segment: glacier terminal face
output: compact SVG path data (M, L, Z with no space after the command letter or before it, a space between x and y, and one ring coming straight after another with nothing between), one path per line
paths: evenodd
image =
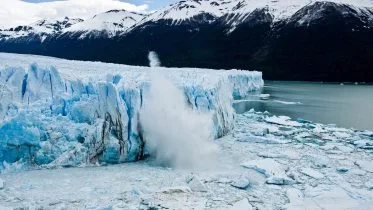
M25 166L74 166L99 162L116 163L140 160L144 154L144 144L139 116L141 108L147 101L146 94L150 86L150 72L156 71L164 75L178 87L185 95L185 99L188 105L199 112L211 114L213 124L210 137L217 138L223 136L233 129L235 112L232 107L233 98L244 97L263 86L262 73L258 72L236 70L224 71L204 69L182 68L165 68L159 67L153 68L94 62L73 61L39 56L8 54L0 53L0 157L1 167L10 167L10 164L25 163Z

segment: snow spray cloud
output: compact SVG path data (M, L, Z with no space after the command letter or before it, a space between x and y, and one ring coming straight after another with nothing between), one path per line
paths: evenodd
M150 89L145 94L146 99L142 108L140 115L140 120L142 128L144 132L144 137L146 145L146 149L155 159L158 164L180 168L209 168L215 165L216 161L217 146L213 143L211 135L212 125L212 118L210 114L201 113L189 107L184 93L162 74L161 70L154 67L150 73L151 79ZM155 63L153 59L158 58L154 52L149 53L150 66Z
M157 53L153 51L150 51L148 55L149 62L149 66L152 67L159 67L161 66L161 62L160 61Z

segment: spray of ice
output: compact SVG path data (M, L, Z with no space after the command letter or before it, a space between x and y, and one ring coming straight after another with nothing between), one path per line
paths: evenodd
M140 113L140 120L142 128L144 132L144 137L146 144L146 148L150 154L154 157L157 163L171 167L186 168L203 168L215 165L217 146L213 143L211 135L212 125L212 118L210 114L201 113L189 107L186 101L186 97L182 91L163 75L160 71L153 69L151 73L151 85L149 90L145 96L147 99ZM149 58L157 57L155 52L148 56L151 64L154 60Z
M161 62L160 61L157 53L153 51L150 51L148 55L149 62L149 66L152 67L159 67L161 66Z

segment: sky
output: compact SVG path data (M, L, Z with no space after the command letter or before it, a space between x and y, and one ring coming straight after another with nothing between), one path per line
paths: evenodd
M146 13L161 8L177 1L178 0L0 0L0 28L7 28L16 26L29 24L38 20L43 19L62 18L66 16L73 18L81 18L85 19L93 16L98 13L104 12L113 9L124 9L130 11L141 12Z

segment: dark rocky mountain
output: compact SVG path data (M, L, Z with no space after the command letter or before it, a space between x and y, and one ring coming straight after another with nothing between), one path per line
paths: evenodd
M224 69L243 69L263 71L264 79L277 80L285 80L373 82L373 10L370 5L358 4L346 4L342 2L311 1L303 0L280 1L237 0L233 1L215 0L190 0L177 3L149 15L144 15L118 10L109 11L82 22L80 21L49 33L24 33L20 35L6 30L0 31L0 51L7 52L37 54L72 59L101 61L137 65L148 65L147 57L148 51L157 51L164 65L171 67L192 67ZM27 25L19 30L27 30Z

